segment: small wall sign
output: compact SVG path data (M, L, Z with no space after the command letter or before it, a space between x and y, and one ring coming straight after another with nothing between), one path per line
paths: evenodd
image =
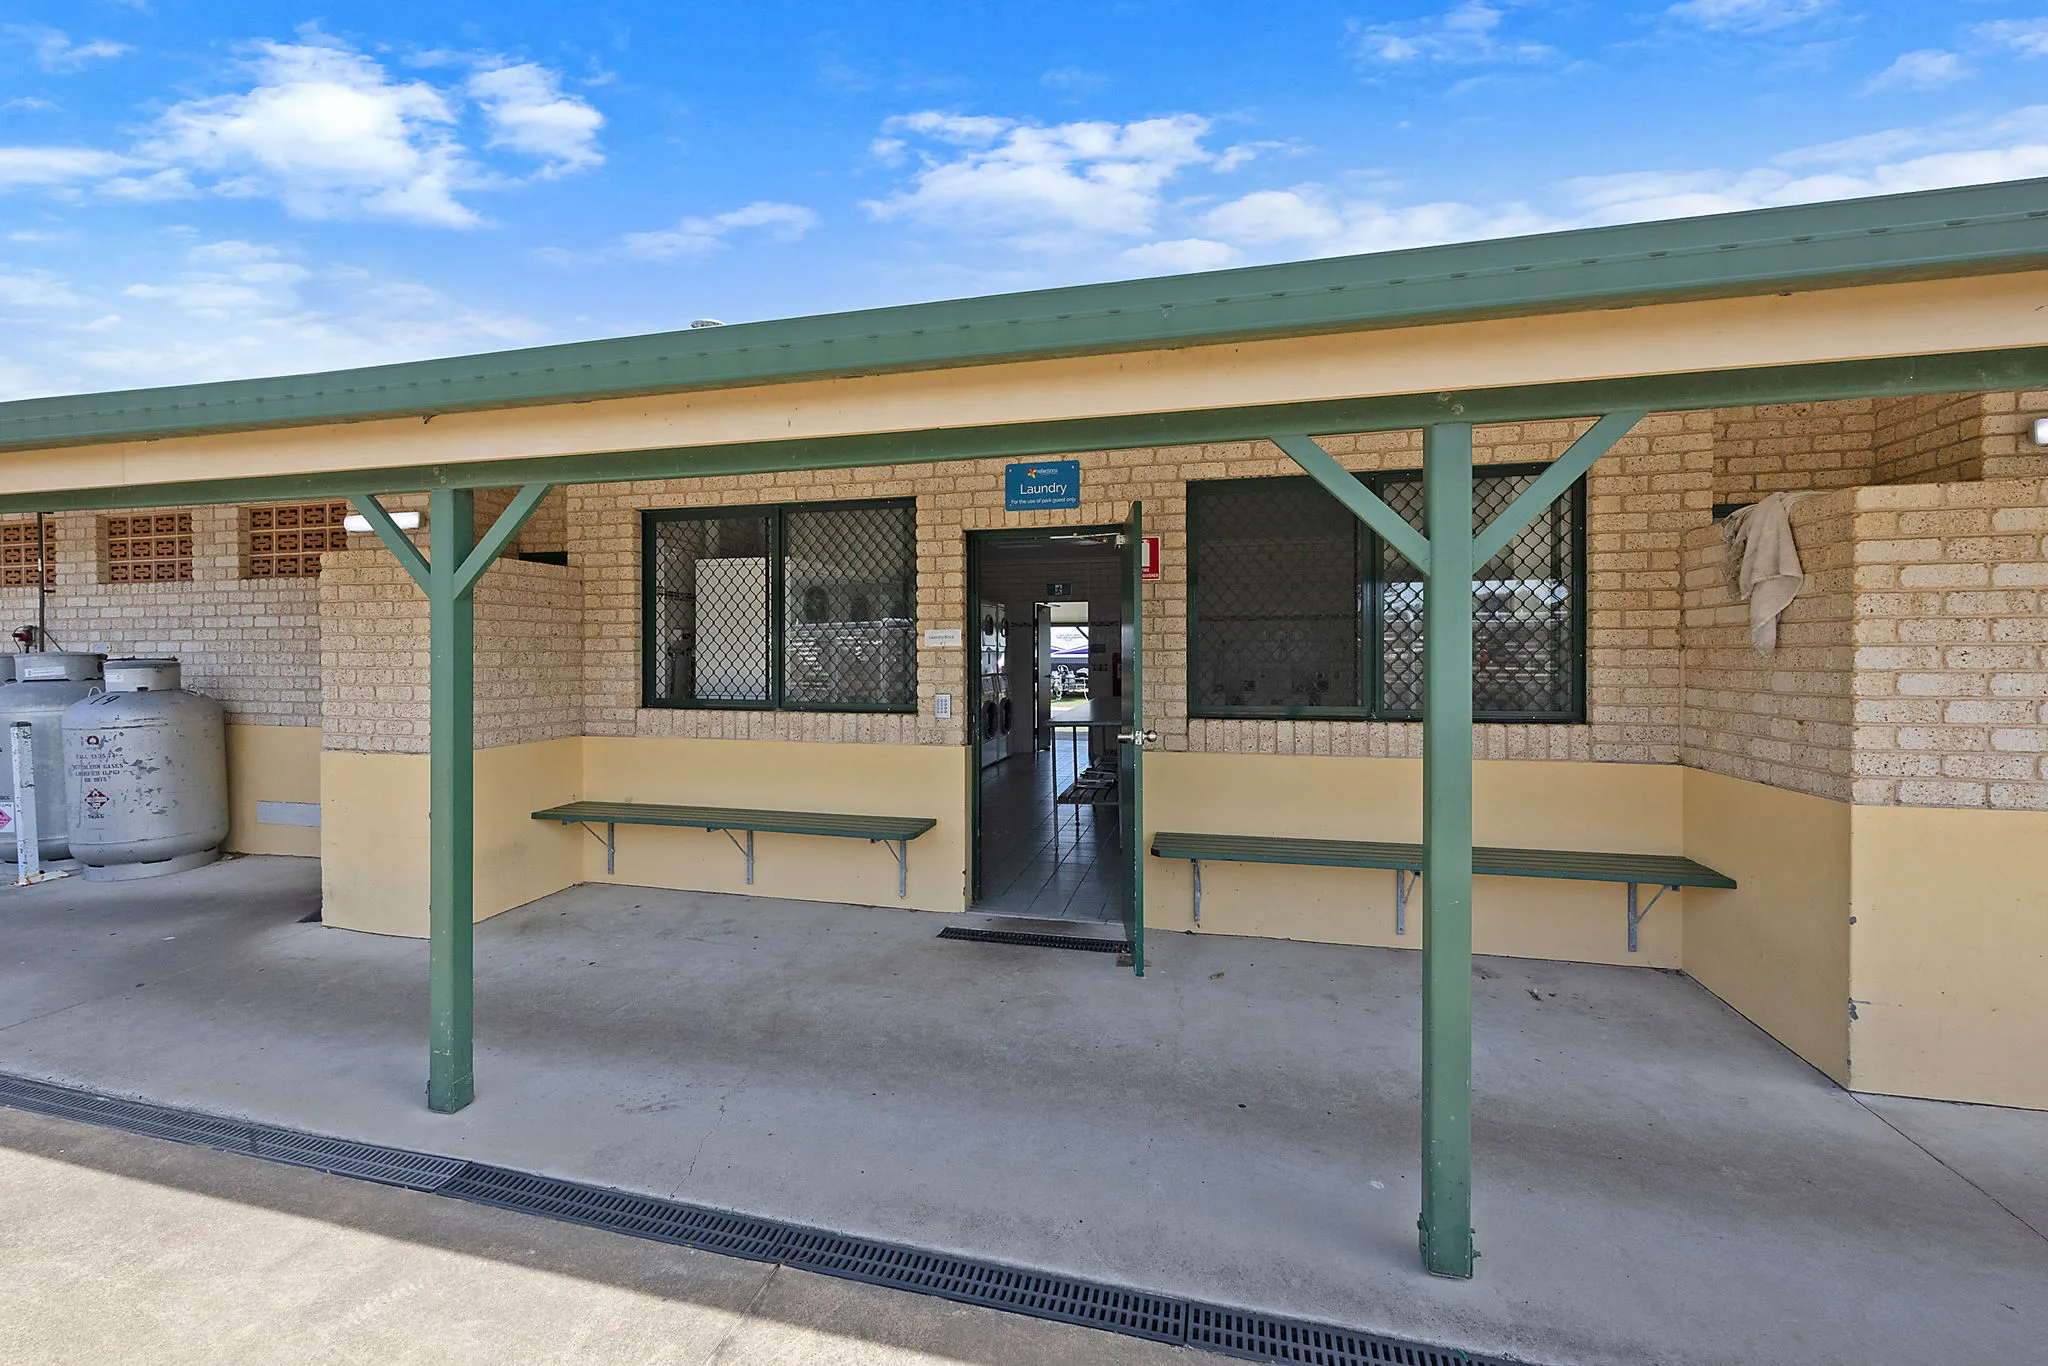
M1141 579L1145 581L1154 581L1160 578L1160 537L1147 535L1141 538Z
M1047 599L1062 599L1070 597L1072 593L1072 583L1056 582L1048 582L1045 586Z
M1010 464L1006 466L1005 489L1005 511L1078 508L1080 501L1080 473L1078 461L1066 460Z
M928 648L942 648L957 647L962 644L962 630L958 628L929 628L923 631L923 645Z

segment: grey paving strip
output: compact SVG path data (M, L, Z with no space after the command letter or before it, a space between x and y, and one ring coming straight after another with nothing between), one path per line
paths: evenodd
M517 1211L637 1237L1206 1351L1249 1361L1309 1363L1313 1366L1530 1366L1516 1358L1483 1355L1360 1331L892 1243L480 1163L254 1123L0 1073L0 1103L22 1110Z

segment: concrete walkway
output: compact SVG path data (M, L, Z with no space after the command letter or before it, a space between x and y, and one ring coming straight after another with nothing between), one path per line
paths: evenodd
M1188 1366L1190 1353L1148 1342L593 1231L453 1201L0 1109L0 1336L10 1366L147 1362L154 1366L350 1362L390 1366L499 1366L503 1363L673 1363L684 1366L845 1363L849 1366L1062 1366L1081 1361L1109 1366Z
M1159 936L1143 982L1099 955L936 941L943 918L915 912L614 888L577 888L489 921L478 930L478 1103L454 1117L423 1109L425 945L298 924L317 899L317 867L250 858L139 887L52 886L0 893L0 1070L588 1180L902 1241L1492 1352L1557 1363L2035 1359L2048 1341L2048 1115L1852 1098L1681 976L1637 969L1486 959L1475 969L1478 1280L1445 1282L1421 1274L1415 1254L1419 962L1413 953L1212 937Z

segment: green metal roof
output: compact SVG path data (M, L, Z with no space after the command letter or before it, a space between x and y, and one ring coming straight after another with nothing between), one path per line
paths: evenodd
M293 376L24 400L0 405L0 450L423 415L829 377L1484 319L2048 267L2048 178L1963 188L807 317Z

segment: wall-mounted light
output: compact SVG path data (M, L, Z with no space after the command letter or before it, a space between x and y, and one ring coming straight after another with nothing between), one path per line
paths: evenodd
M396 511L388 514L399 529L408 531L415 530L420 526L421 514L416 511ZM351 533L369 533L372 528L367 518L358 514L347 514L344 519L344 530Z
M2038 446L2048 446L2048 418L2035 419L2032 431L2034 443Z

